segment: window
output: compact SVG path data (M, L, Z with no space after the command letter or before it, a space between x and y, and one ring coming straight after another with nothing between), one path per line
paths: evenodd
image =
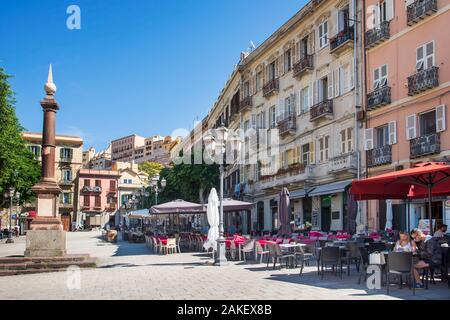
M257 72L256 77L256 91L260 91L262 88L262 75L263 77L262 71L258 71L260 72Z
M319 139L320 158L321 163L322 162L324 162L328 160L329 158L329 136L326 136Z
M303 88L300 93L301 97L300 96L301 109L301 113L305 113L309 111L310 107L310 88L308 85L307 87Z
M434 41L432 41L422 46L417 48L416 53L416 67L417 71L425 70L435 65L434 45Z
M268 72L268 80L269 82L275 79L275 62L273 62L269 64L267 68Z
M285 98L285 115L289 115L292 114L292 100L291 96L289 96Z
M101 197L98 195L96 195L95 198L95 206L96 208L100 208L101 206Z
M346 154L344 153L352 152L353 150L353 128L349 128L345 129L340 132L341 140L341 153Z
M70 204L68 205L72 204L72 194L70 193L62 193L60 197L60 203L63 204Z
M308 54L308 37L304 37L299 43L299 47L300 59L305 59Z
M290 71L292 67L292 51L293 50L289 49L284 53L284 72L286 73Z
M37 159L41 156L41 147L39 146L29 146L28 148L33 154L36 160Z
M62 172L62 180L67 181L72 181L72 171L69 169L63 169Z
M321 49L328 45L328 23L329 22L325 21L319 25L319 48Z
M376 146L377 148L381 148L387 145L389 145L389 130L388 125L383 125L383 126L376 128L375 129Z
M101 187L101 180L95 180L95 186L97 187Z
M271 129L276 128L277 125L276 120L276 107L274 106L273 105L270 109L270 125Z
M433 110L419 115L419 122L420 136L424 136L435 133L437 132L436 121L436 110Z
M388 72L388 68L387 65L384 65L380 67L374 69L374 76L373 89L375 90L379 88L383 87L387 85Z
M244 98L245 98L250 96L250 92L249 81L245 81L247 82L244 82L243 89Z
M63 159L72 159L73 151L72 149L68 148L61 148L60 151L60 158Z
M340 32L348 29L349 17L349 6L346 6L346 7L338 11L338 32Z
M89 179L85 179L84 182L84 186L85 186L89 187L90 185L90 180Z
M318 85L319 93L318 91L319 97L319 103L324 101L328 99L328 77L324 77L318 81Z
M244 123L244 132L245 134L248 130L250 126L250 121L248 120L247 119Z
M84 195L83 200L83 206L89 208L90 206L90 196L88 195Z
M116 182L114 180L110 180L110 189L111 191L115 191L116 187Z
M302 162L304 165L308 165L309 164L310 150L310 144L306 144L302 145L302 159L301 157Z

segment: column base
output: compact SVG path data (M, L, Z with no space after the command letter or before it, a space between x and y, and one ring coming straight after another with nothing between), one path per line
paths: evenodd
M25 257L60 257L66 255L66 234L61 223L60 219L51 217L48 218L44 217L38 217L31 222L30 230L27 231Z
M217 252L216 252L214 265L217 266L225 266L229 265L229 263L225 256L226 250L225 239L218 239L217 244Z

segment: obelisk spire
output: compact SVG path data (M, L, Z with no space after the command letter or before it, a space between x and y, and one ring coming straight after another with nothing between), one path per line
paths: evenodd
M50 63L48 74L48 79L46 85L45 83L44 89L47 94L47 95L52 96L56 93L57 88L53 81L52 66Z

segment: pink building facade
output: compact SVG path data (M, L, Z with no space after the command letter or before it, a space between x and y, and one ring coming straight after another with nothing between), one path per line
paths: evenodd
M118 171L81 169L78 173L76 184L76 200L75 204L77 213L76 220L77 224L83 223L85 225L92 227L104 227L110 220L114 221L114 215L117 208L118 186L118 180L120 176Z
M365 76L366 96L364 108L366 119L364 142L367 177L411 167L416 164L431 161L450 161L450 124L448 120L448 107L450 103L450 47L448 25L450 18L450 0L383 1L365 0L365 30L364 34L365 52ZM418 200L409 205L404 201L393 201L393 227L398 230L416 227L426 214L425 201ZM366 205L369 229L385 229L387 206L385 201L369 201ZM446 207L449 202L446 197L434 199L433 210L434 218L439 222L450 222L450 208ZM408 226L406 217L409 212L410 222Z

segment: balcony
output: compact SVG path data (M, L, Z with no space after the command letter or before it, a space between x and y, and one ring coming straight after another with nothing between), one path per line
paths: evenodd
M410 159L418 158L423 156L435 154L440 153L441 150L440 135L439 133L433 133L411 140L410 143Z
M297 133L296 132L296 115L293 113L286 113L288 114L281 115L278 120L277 122L277 126L279 130L280 135L293 134Z
M62 203L60 202L58 206L61 209L73 209L73 203Z
M333 53L338 54L342 52L348 48L352 48L353 47L354 39L354 31L353 27L348 27L347 29L340 32L334 37L330 40L330 53Z
M314 121L324 117L332 118L333 114L333 100L325 100L313 106L310 110L310 121Z
M368 49L372 48L376 46L380 43L390 38L390 21L386 21L381 23L381 24L366 32L365 33L365 48Z
M427 69L420 71L413 75L408 78L408 96L412 96L432 88L439 86L439 68L434 66Z
M367 151L367 159L368 167L370 168L383 165L390 164L392 163L392 146L390 145L385 145L385 146L377 148L370 150Z
M61 179L63 180L60 180L58 184L61 186L72 186L74 184L72 180L65 179Z
M62 163L71 163L73 159L72 157L60 157L60 158L59 162Z
M305 71L312 70L313 68L313 60L314 56L312 55L306 55L305 57L301 58L298 62L294 64L293 69L293 76L297 78L301 76L307 72Z
M335 174L350 171L348 172L356 173L357 167L357 156L356 152L352 152L350 153L344 154L330 159L329 164L330 165L329 172Z
M367 94L367 107L368 111L371 111L379 107L390 104L391 102L391 88L387 86L384 86L372 92Z
M100 193L102 192L102 188L97 186L89 187L91 186L84 186L81 190L82 193Z
M438 11L437 4L437 0L417 0L413 3L407 7L407 24L410 26L414 24L419 22L429 16L433 14Z
M279 92L279 78L276 78L271 80L266 84L264 85L263 90L263 96L267 98L274 94L275 94Z
M240 101L239 106L239 111L242 112L246 110L246 109L251 107L252 105L252 98L251 96L247 96Z
M115 203L111 203L106 206L106 211L111 212L117 210L117 205Z

